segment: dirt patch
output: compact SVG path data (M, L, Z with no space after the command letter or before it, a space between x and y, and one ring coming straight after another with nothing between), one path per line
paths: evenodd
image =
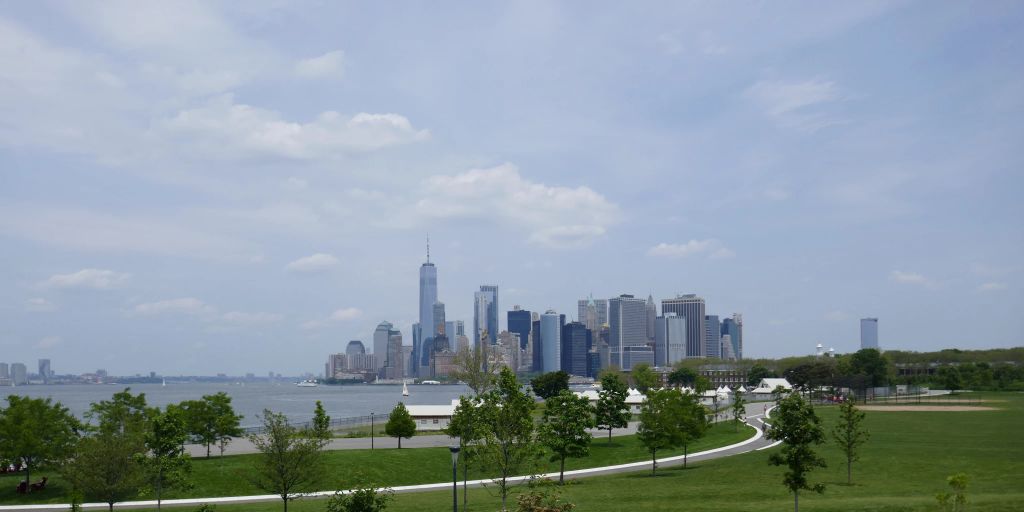
M982 411L998 410L993 407L977 406L947 405L909 405L905 406L893 405L883 406L877 405L859 406L858 409L868 411L917 412L927 412Z

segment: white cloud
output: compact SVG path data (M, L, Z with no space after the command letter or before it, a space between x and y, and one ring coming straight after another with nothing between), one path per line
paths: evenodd
M63 343L63 339L58 336L48 336L43 338L42 338L34 344L34 348L43 350L53 348Z
M809 80L793 82L781 81L758 81L744 91L743 97L755 104L768 116L775 119L781 126L811 131L846 122L823 111L823 105L843 99L835 82L815 78Z
M134 307L134 311L138 314L147 315L172 314L190 314L194 315L214 313L215 308L196 298L190 297L180 298L139 304Z
M251 325L258 325L275 323L282 320L283 316L275 313L259 312L252 313L236 311L232 311L223 314L222 319L227 322L236 324Z
M978 286L977 291L982 292L989 292L1005 290L1009 287L1006 283L998 282L988 282L982 284Z
M339 78L343 76L344 66L344 52L340 50L336 50L320 56L299 60L295 65L295 73L302 78Z
M361 317L363 313L360 309L352 307L338 309L333 312L330 318L335 321L345 321L357 319Z
M733 251L722 245L721 241L714 239L697 240L692 239L685 243L679 244L661 243L648 249L648 256L674 258L681 258L698 255L707 254L709 258L716 259L730 258L736 256Z
M100 290L105 290L118 287L130 278L130 274L117 272L109 270L88 268L69 274L57 274L52 276L43 282L43 286L49 288L69 289L76 288L84 288Z
M429 131L415 129L406 117L393 113L379 114L360 113L350 117L333 111L325 111L309 122L305 123L284 120L278 112L248 105L235 103L231 95L222 95L197 108L180 111L177 115L163 123L163 128L171 134L180 137L209 156L220 158L242 158L263 155L297 159L310 159L356 152L367 152L429 139Z
M287 272L300 273L316 273L323 272L338 265L339 261L336 257L330 254L322 253L317 253L310 256L300 258L287 264L285 268Z
M26 300L25 307L26 311L33 312L46 312L53 311L57 308L53 303L44 298L37 297Z
M537 245L554 248L581 247L604 235L608 227L620 220L620 209L600 194L585 186L573 188L547 185L526 180L520 174L516 166L506 163L489 169L473 169L460 174L433 176L424 183L422 198L415 205L416 213L422 218L469 219L500 222L514 228L521 227L529 231L529 241Z
M916 285L928 288L934 288L937 284L932 280L918 273L893 270L890 274L890 279L895 282L903 284Z

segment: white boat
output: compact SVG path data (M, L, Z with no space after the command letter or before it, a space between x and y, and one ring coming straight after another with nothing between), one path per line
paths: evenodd
M295 384L298 387L318 387L318 383L314 380L304 380Z
M162 382L162 387L166 387L166 379L163 379Z
M441 383L440 381L434 380L425 380L421 382L421 384L426 385L440 385Z
M409 391L406 382L403 381L402 397L403 396L409 396Z

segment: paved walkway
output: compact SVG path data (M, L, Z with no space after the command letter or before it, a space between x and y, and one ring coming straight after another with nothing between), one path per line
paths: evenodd
M725 457L768 448L779 443L771 443L764 438L762 429L764 413L749 415L745 421L756 429L756 434L747 440L731 445L689 454L687 459L689 463ZM280 501L280 497L276 495L244 496L180 499L163 501L163 507L195 507L204 503L215 504L237 504ZM643 461L600 467L568 471L564 474L570 478L583 478L603 475L650 470L652 461ZM49 504L47 505L24 505L0 506L0 512L63 511L70 507L66 504ZM392 487L395 493L421 492L451 489L452 482ZM121 502L115 505L116 509L156 507L155 500ZM658 468L662 468L682 465L684 456L674 456L657 459ZM107 508L107 504L97 503L82 504L82 510L103 510ZM333 495L336 491L323 491L304 495L308 497L325 497ZM470 488L492 483L490 479L468 481ZM510 482L516 483L530 479L529 475L509 478ZM559 473L549 473L538 476L544 478L557 478ZM426 437L448 437L440 436L421 436Z

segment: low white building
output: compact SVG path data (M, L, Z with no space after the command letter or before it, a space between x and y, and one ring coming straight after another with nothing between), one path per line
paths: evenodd
M416 429L421 431L426 430L441 430L447 427L459 402L456 398L450 405L405 405L416 424Z
M759 398L765 398L770 396L774 392L776 388L780 387L786 391L791 391L793 388L786 378L763 378L759 383L757 387L749 392Z

